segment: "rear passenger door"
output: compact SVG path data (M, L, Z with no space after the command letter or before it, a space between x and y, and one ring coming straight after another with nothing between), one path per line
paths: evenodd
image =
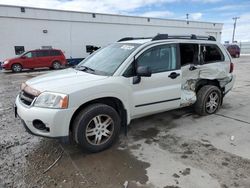
M229 68L228 64L224 62L225 59L223 54L220 49L216 44L203 44L185 43L181 43L180 45L180 49L182 76L182 86L184 87L185 84L187 80L192 79L204 78L205 79L213 79L218 78L219 75L221 71L224 72Z
M134 117L139 117L145 115L167 110L177 108L180 106L181 84L181 73L179 63L178 49L176 44L164 44L150 47L136 56L136 63L137 67L142 66L146 66L150 68L152 72L151 77L141 77L140 83L136 84L131 84L133 92L134 109L133 114Z

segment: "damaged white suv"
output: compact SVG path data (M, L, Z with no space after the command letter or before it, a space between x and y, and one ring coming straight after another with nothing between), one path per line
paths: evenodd
M152 38L124 38L117 42L95 52L75 67L43 75L32 79L22 84L20 93L16 99L15 105L16 113L21 119L27 130L36 135L57 138L71 138L84 149L93 152L97 152L105 149L112 145L118 136L121 126L127 127L132 119L186 106L194 105L195 110L199 115L213 114L218 110L226 93L232 89L234 83L233 64L227 50L212 37L200 37L195 35L187 36L169 36L165 34L160 34Z

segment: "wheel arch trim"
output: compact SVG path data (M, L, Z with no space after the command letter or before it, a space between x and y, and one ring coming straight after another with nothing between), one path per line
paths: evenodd
M112 96L107 96L103 97L95 98L94 99L87 101L79 106L74 112L71 118L69 128L69 132L71 132L73 127L73 123L74 119L81 110L92 104L99 103L106 104L114 108L118 113L121 118L122 124L122 125L126 126L129 124L130 120L130 114L128 109L126 105L120 98ZM115 108L114 106L115 104Z

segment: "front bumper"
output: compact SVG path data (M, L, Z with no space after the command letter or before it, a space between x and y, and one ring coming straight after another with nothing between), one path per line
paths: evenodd
M17 115L19 116L28 131L29 132L35 135L54 138L67 137L69 136L69 129L71 117L73 116L74 110L75 109L55 109L43 108L35 107L31 106L31 107L24 105L20 100L18 95L15 102L15 107ZM47 130L40 130L34 127L33 122L35 120L39 120L43 122L46 126Z
M1 63L3 64L0 65L2 69L6 70L10 70L11 68L9 65Z

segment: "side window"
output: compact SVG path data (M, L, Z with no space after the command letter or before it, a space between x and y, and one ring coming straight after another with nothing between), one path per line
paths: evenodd
M50 54L48 50L40 50L42 51L37 51L36 53L38 58L39 57L45 57L50 56Z
M24 56L28 58L32 58L36 57L36 53L34 52L29 52L24 55Z
M181 65L182 66L184 66L190 64L198 64L199 60L198 59L199 49L198 51L199 47L198 44L193 44L187 43L185 44L181 43L180 46Z
M36 53L37 57L43 57L43 55L42 51L37 51Z
M206 63L218 62L219 61L224 61L224 56L218 46L213 44L207 44L205 45L201 45L201 51L203 62L203 63L207 64Z
M57 50L51 50L50 53L51 56L60 56L61 54L61 52Z
M135 75L135 72L133 67L133 63L129 65L129 66L123 74L124 77L130 77Z
M46 50L44 50L43 53L43 57L51 56L50 55L50 51Z
M159 46L153 47L144 52L143 54L138 57L137 62L137 66L147 66L151 68L152 73L157 73L167 71L174 70L177 68L176 51L176 46L172 45L163 45Z

